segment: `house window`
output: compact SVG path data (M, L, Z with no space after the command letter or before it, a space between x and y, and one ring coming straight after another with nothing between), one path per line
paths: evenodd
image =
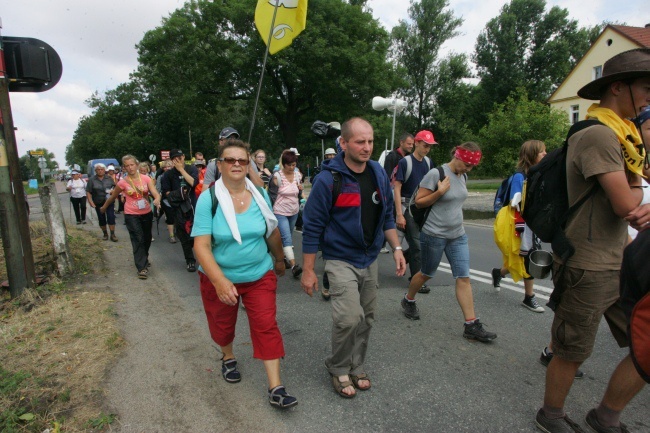
M579 105L572 105L570 108L570 123L573 124L577 123L579 120Z
M600 66L595 66L593 69L593 75L592 79L595 80L601 77L602 75L602 65L598 65Z

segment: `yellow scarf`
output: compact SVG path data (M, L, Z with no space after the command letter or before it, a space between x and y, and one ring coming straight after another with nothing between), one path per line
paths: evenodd
M621 118L611 110L606 108L600 107L599 104L593 103L587 111L587 118L595 118L614 131L619 141L628 170L639 175L643 175L643 170L645 155L645 149L636 127L633 122Z

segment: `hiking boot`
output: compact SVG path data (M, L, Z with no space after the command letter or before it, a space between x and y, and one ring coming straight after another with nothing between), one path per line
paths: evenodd
M427 294L431 292L431 290L425 283L418 291L418 293L425 294Z
M546 417L542 409L540 409L536 416L535 423L540 430L547 433L586 433L578 424L574 422L565 414L564 418L552 419Z
M87 220L83 220L82 219L81 224L87 224L86 221Z
M478 318L473 323L464 325L464 331L463 336L468 339L474 339L483 342L488 342L493 340L497 338L497 334L489 332L484 329L482 324Z
M547 367L552 359L553 357L553 353L548 351L548 347L545 347L542 352L540 356L540 362L543 366ZM584 376L584 372L579 369L578 369L575 374L574 378L577 379L582 379Z
M118 240L117 236L113 233L111 233L110 238L110 240L114 242L118 242Z
M419 320L420 318L418 309L415 301L408 301L405 296L401 301L402 311L406 317L412 320Z
M281 409L287 409L296 406L298 402L297 398L287 393L284 386L281 385L269 390L268 389L269 402L271 405Z
M321 295L322 297L325 301L329 301L331 297L331 296L328 289L323 288L321 291Z
M188 261L187 263L187 267L186 267L188 272L195 272L196 270L196 265L194 261Z
M175 236L170 236L169 239L169 243L175 244L176 242L177 244L177 240L176 240Z
M105 241L109 239L108 233L106 232L104 232L103 235L103 240L105 240Z
M302 269L298 264L295 264L291 269L292 274L294 278L298 278L302 273L303 270Z
M611 426L607 427L601 424L597 417L596 409L591 409L586 416L585 421L588 426L596 433L629 433L630 431L625 424L621 422L618 427Z
M497 289L498 292L500 289L500 283L503 277L501 275L501 270L498 268L493 268L491 273L492 277L492 281L493 287Z
M522 305L530 310L534 312L541 313L542 313L546 310L541 306L539 305L534 295L530 297L526 296L525 295L525 299L522 301Z

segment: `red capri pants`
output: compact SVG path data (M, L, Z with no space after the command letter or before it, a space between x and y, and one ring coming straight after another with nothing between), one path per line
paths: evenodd
M221 302L217 296L215 287L204 273L199 272L201 294L211 336L214 341L220 346L226 346L234 341L236 325L240 299L244 301L248 318L253 349L253 357L262 360L270 360L282 358L285 354L282 337L276 321L276 299L277 279L273 271L269 271L260 279L253 282L235 284L239 295L238 301L235 306L230 306Z

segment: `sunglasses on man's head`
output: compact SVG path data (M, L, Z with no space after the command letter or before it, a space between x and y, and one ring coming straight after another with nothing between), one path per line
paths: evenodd
M219 161L224 162L230 165L234 165L235 163L239 163L240 166L245 166L249 164L249 159L234 158L230 157L225 157L227 158L219 158Z

